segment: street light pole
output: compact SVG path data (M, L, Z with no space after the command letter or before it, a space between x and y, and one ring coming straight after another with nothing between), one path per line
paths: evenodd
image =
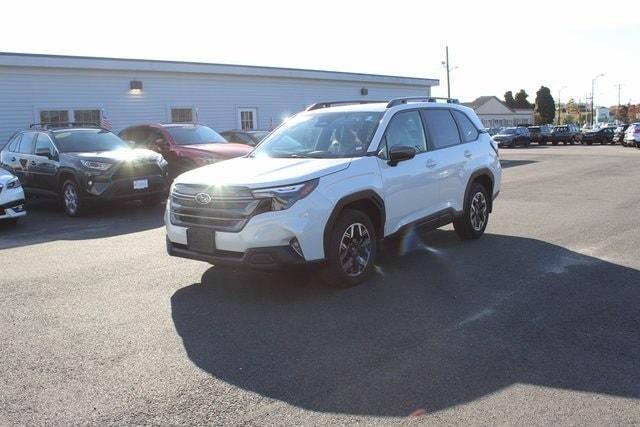
M563 89L567 88L567 86L565 85L558 90L558 112L557 125L560 125L561 107L561 93Z
M449 55L448 46L446 46L446 62L447 82L447 98L450 98L450 72L449 59Z
M600 77L604 76L604 74L599 74L592 79L591 98L591 126L593 129L594 121L594 91L595 81Z

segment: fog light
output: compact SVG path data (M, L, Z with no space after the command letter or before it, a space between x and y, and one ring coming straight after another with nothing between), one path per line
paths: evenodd
M294 251L294 252L302 258L304 258L304 256L300 245L297 239L298 238L293 238L290 242L290 246Z

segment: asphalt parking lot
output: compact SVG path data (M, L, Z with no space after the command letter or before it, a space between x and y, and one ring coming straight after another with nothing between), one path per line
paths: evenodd
M275 274L222 271L203 263L167 257L165 252L162 207L148 208L133 202L71 220L49 203L31 202L29 216L16 228L0 227L0 424L294 424L423 422L473 424L640 424L640 150L611 146L534 147L501 151L504 168L503 188L483 239L460 243L450 227L423 235L410 234L380 261L375 278L365 285L347 290L327 289L310 273Z

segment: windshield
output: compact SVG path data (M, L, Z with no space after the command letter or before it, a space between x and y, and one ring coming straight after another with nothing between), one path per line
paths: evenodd
M315 113L303 113L291 119L273 132L254 150L250 157L278 157L289 158L302 157L325 158L343 158L359 156L365 153L377 128L379 122L382 116L382 112L329 112Z
M263 140L269 133L268 131L254 131L249 133L250 136L254 141L259 142Z
M165 128L172 137L177 145L190 145L214 143L226 143L227 141L219 134L209 127L200 125L191 125L187 126L168 126Z
M517 133L515 128L507 128L509 129L505 129L500 133L502 134L509 135Z
M91 152L108 151L122 149L130 149L131 147L124 141L114 134L106 130L94 129L89 129L85 130L61 131L54 132L55 139L61 152Z

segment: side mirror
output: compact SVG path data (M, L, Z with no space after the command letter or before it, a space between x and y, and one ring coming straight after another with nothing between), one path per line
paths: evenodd
M35 153L36 156L45 157L51 160L53 158L53 154L50 148L48 147L44 147L42 148L38 148Z
M391 166L396 166L399 162L411 159L415 157L416 153L415 148L408 146L397 145L390 148L389 153L389 159L387 163Z

